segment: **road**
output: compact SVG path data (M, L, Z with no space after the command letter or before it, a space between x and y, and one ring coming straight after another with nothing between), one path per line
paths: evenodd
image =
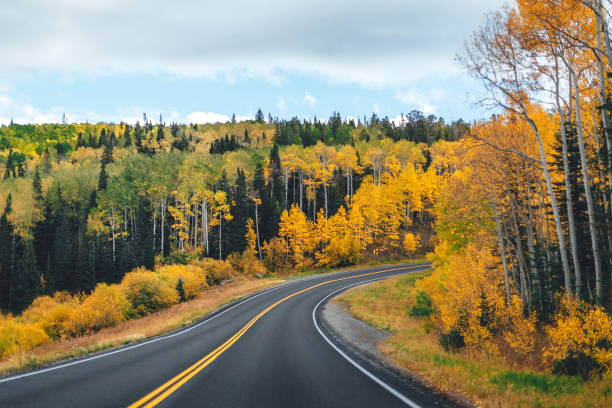
M406 407L454 406L439 396L386 370L370 364L336 342L319 320L318 314L326 299L350 286L399 274L425 270L427 264L371 268L316 276L289 282L248 297L193 325L171 334L82 359L11 377L0 378L0 407L176 407Z

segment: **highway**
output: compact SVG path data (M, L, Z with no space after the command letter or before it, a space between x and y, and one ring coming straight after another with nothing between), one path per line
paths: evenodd
M0 407L326 407L443 407L456 405L437 394L388 370L364 360L336 341L318 317L322 307L329 298L351 286L392 276L427 269L427 264L370 268L315 276L288 282L248 297L176 332L78 360L61 363L38 370L0 379Z

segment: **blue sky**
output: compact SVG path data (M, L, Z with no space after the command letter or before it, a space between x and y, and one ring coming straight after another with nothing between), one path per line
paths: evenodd
M59 122L64 111L69 121L134 121L142 118L143 111L156 120L161 112L165 121L194 122L224 121L234 113L239 118L252 117L258 108L280 118L328 118L334 110L346 117L369 116L372 112L392 118L415 109L451 120L460 118L471 120L487 117L491 114L471 103L478 98L479 88L454 61L455 54L480 22L484 13L501 5L498 0L453 2L440 0L414 1L337 0L331 3L318 0L285 2L269 0L254 2L238 0L230 4L196 1L100 1L58 0L51 5L46 2L25 0L0 9L0 55L4 56L0 69L0 123Z

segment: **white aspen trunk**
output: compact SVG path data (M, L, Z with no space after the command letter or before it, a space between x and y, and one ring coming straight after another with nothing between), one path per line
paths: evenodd
M526 265L523 254L520 235L517 218L515 200L508 185L507 174L505 180L506 191L510 202L511 214L511 218L514 231L515 249L515 253L519 269L519 278L520 294L523 305L523 307L528 308L530 301L529 302L528 288L525 269L526 269Z
M223 259L222 258L222 212L220 209L219 214L219 260Z
M194 212L194 225L193 242L194 250L198 251L197 250L197 246L198 226L198 208L197 204L193 204Z
M560 132L562 141L562 159L564 171L564 181L569 230L570 246L574 268L575 294L580 296L582 289L581 267L578 252L572 196L572 189L570 181L570 172L568 159L566 127L565 126L566 121L565 112L560 100L558 59L555 56L555 80L555 97L557 110L560 116L561 126ZM571 286L565 290L571 291Z
M328 216L328 205L327 186L327 182L324 180L323 184L324 188L324 203L325 209L324 207L325 213L325 217L327 220Z
M113 267L114 271L116 268L116 250L115 229L115 215L114 206L111 206L111 221L112 245L112 249Z
M203 214L204 220L204 231L203 231L205 242L207 256L209 253L209 231L208 212L207 203L205 199L204 198L203 204L204 210Z
M510 307L511 303L511 291L510 286L509 273L508 269L505 248L503 238L502 228L497 205L496 200L495 194L492 185L491 187L490 195L491 197L491 201L493 208L497 231L498 244L500 252L500 256L504 272L505 284L507 300L507 306Z
M564 274L565 289L569 297L571 293L571 272L567 256L565 243L560 215L550 175L545 151L542 139L539 130L533 121L529 116L525 107L522 105L523 115L532 129L536 137L538 144L540 157L543 173L545 180L552 210L559 244L559 248Z
M155 210L154 208L153 215L153 250L155 253L156 243L156 224L157 216L156 218L157 212L156 208Z
M303 200L303 173L301 169L299 171L300 184L299 189L299 203L300 209L302 212Z
M284 173L285 185L285 208L288 208L288 170L286 166Z
M575 70L571 63L567 63L569 70L574 79L574 95L576 108L575 111L576 124L579 146L584 187L587 204L588 216L595 270L596 292L596 299L597 303L601 304L603 297L603 285L600 254L599 253L599 246L595 216L595 212L590 184L585 147L583 137L583 133L581 117L580 98L580 92L578 80Z
M163 257L164 255L164 243L165 233L164 229L165 221L166 201L167 200L164 196L161 201L161 235L161 253Z
M314 206L313 213L313 218L315 225L316 223L316 206L317 202L316 191L316 185L313 181L313 187L314 191L313 208Z
M257 247L260 261L262 261L262 256L260 244L259 226L258 219L258 206L256 202L255 205L256 225L256 229Z

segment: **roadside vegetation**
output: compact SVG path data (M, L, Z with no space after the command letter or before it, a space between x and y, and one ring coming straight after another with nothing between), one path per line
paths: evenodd
M439 332L431 319L433 305L423 297L420 287L425 279L431 279L431 272L389 278L383 281L351 289L334 300L355 317L379 329L391 331L392 335L379 345L380 352L396 366L410 372L406 373L453 396L461 395L479 407L607 407L612 405L612 378L609 374L597 375L590 378L551 373L552 367L532 357L517 358L510 350L492 352L489 347L460 347L452 340L442 340ZM545 350L553 350L555 345L548 343ZM534 340L544 342L544 335Z
M98 330L91 329L82 335L71 337L54 337L56 333L61 333L75 325L70 319L72 313L80 313L78 317L83 317L83 302L72 300L72 304L67 304L66 299L44 299L39 303L47 302L52 309L42 312L39 307L34 306L28 310L29 317L22 319L13 320L8 328L14 330L8 344L12 346L11 353L0 361L0 376L28 369L40 367L63 359L80 357L92 353L158 336L185 326L202 318L221 306L238 300L252 293L280 283L280 279L258 279L236 276L233 282L225 285L205 287L191 300L174 304L167 308L154 313L128 319L121 314L116 314L112 325L108 320L101 324L98 320ZM40 326L47 328L55 322L51 337L46 331L40 332ZM96 322L100 315L88 316L88 324ZM63 312L69 312L64 321L56 318ZM112 311L109 307L102 305L104 311ZM38 313L38 319L31 317L33 313ZM3 342L7 340L6 330L4 334Z

